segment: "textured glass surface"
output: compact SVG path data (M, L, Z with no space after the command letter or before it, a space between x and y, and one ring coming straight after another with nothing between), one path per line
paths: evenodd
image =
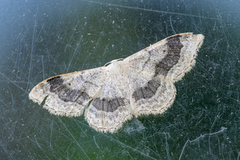
M201 0L197 1L187 0L177 0L173 1L161 0L133 0L129 1L111 0L94 0L90 1L84 0L67 1L61 0L10 0L0 0L0 135L0 159L85 159L184 159L239 159L240 153L240 104L239 99L240 93L240 13L239 9L240 4L238 0L227 1ZM191 32L204 35L205 39L196 60L196 65L182 80L175 84L177 89L177 95L174 103L164 115L150 116L142 116L138 118L134 118L127 122L118 132L113 134L97 132L88 125L83 116L71 118L52 115L41 106L29 100L28 95L32 88L44 79L55 75L102 66L113 59L124 58L168 36L184 32Z

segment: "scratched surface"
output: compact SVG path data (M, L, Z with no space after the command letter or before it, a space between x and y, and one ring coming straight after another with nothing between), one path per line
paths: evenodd
M9 159L109 159L240 159L240 104L239 100L240 80L240 4L239 0L225 1L175 1L171 3L167 1L127 1L99 0L70 2L61 0L54 0L50 2L46 0L8 1L0 1L0 52L0 156L2 160ZM181 81L176 84L177 96L173 106L163 115L134 118L126 123L118 133L112 134L106 134L97 132L89 126L82 116L73 118L53 116L46 110L28 99L29 92L39 82L51 76L101 66L114 59L126 57L168 36L184 32L200 33L205 36L205 40L196 60L196 66Z

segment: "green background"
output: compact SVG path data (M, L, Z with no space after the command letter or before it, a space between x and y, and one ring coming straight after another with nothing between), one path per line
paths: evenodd
M151 1L143 0L114 0L71 1L57 0L0 0L0 128L0 159L22 159L26 160L35 159L81 159L85 160L94 159L108 160L113 159L202 159L206 160L225 159L240 159L240 107L239 103L240 81L240 0L203 0L199 1L187 0L155 0ZM184 32L191 32L205 35L205 40L196 60L196 66L182 80L175 84L177 89L177 95L174 104L162 115L152 116L142 116L129 121L115 134L97 132L88 125L83 116L72 118L52 115L40 106L28 99L28 95L30 91L36 84L49 77L60 74L102 66L113 59L124 58L168 36Z

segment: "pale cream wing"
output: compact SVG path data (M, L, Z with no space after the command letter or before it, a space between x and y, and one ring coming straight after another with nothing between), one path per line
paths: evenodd
M157 77L153 77L149 75L143 74L141 75L133 73L134 74L129 74L129 80L130 96L131 106L134 108L132 114L136 117L140 116L138 115L159 114L164 113L172 104L174 101L176 94L176 89L173 83L164 78Z
M40 104L46 99L44 106L47 109L53 114L71 116L80 116L83 112L86 105L91 102L85 113L85 117L90 126L98 131L115 133L122 125L126 121L132 118L132 114L136 116L143 114L154 114L163 113L174 101L176 94L176 89L173 83L179 80L194 66L197 53L203 42L204 36L200 34L194 35L191 33L184 33L169 37L159 42L128 57L122 61L112 61L109 66L103 67L52 77L40 83L34 87L29 95L30 99Z
M191 33L184 33L171 36L152 45L147 48L140 51L126 58L123 62L128 70L127 74L129 82L130 94L131 105L134 108L133 113L136 117L142 114L155 114L162 113L169 108L174 101L176 95L176 91L174 83L182 78L186 72L187 72L194 66L197 53L203 42L204 36L200 34L194 35Z
M98 131L115 133L119 128L121 128L124 122L132 118L132 112L130 103L130 99L128 83L127 77L125 75L124 70L121 65L121 62L114 62L106 67L106 76L105 83L98 93L94 98L89 106L85 112L85 118L91 127Z
M83 114L84 108L88 103L100 89L104 83L105 77L105 67L98 68L66 74L55 76L45 80L34 87L30 93L29 98L41 105L46 97L45 103L43 107L47 109L50 113L58 115L73 116L79 116Z
M130 72L136 72L140 74L144 73L148 74L153 77L159 76L162 77L162 76L170 81L176 82L182 78L186 72L190 71L195 64L195 59L197 55L197 52L201 46L203 42L204 36L201 34L197 34L195 35L191 33L183 33L181 34L173 35L158 42L124 59L124 63L129 64Z

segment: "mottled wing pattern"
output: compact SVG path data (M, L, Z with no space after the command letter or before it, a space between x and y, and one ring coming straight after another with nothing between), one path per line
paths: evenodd
M203 42L204 36L200 34L195 35L191 33L183 33L181 34L173 35L158 42L132 55L124 59L124 62L130 67L130 72L134 71L140 74L145 74L156 77L157 76L162 76L170 80L174 81L180 80L184 75L187 72L195 65L195 57L197 56L197 52L201 46Z
M194 66L197 53L203 42L204 36L200 34L198 35L194 35L191 33L184 33L169 37L149 47L138 52L131 56L127 57L124 61L125 64L128 65L129 70L128 75L130 92L131 104L134 108L134 115L137 116L141 114L157 114L162 113L169 108L175 99L176 91L175 87L173 83L181 79L184 75L187 72Z
M167 71L166 76L169 80L173 80L175 82L182 79L183 76L192 69L196 62L195 57L196 59L197 53L202 45L204 38L203 34L198 34L194 35L191 33L182 33L184 34L179 34L179 39L174 36L173 36L167 39L168 49L169 47L168 53L164 58L161 64L157 66L160 67L168 66L165 70L165 71L158 68L157 69L158 74L161 74ZM171 59L172 56L172 61Z
M179 80L194 66L197 53L203 42L204 36L200 34L194 35L191 33L184 33L169 37L134 54L121 61L112 61L108 66L52 77L40 83L32 89L29 95L30 99L40 104L46 99L44 106L47 109L53 114L71 116L80 116L83 112L86 105L91 102L85 112L85 117L90 126L99 131L112 133L117 131L123 124L127 120L132 118L132 115L136 116L143 114L160 114L167 110L174 101L176 94L176 89L173 83Z
M105 67L98 68L66 74L61 75L49 78L50 79L45 80L34 87L28 96L35 102L41 104L46 97L44 108L48 109L50 113L58 115L73 116L79 116L83 114L84 108L88 103L100 89L104 83L105 75Z
M100 90L91 103L85 112L85 117L91 127L92 127L98 131L111 132L111 133L115 132L122 127L123 123L132 117L132 111L129 96L130 98L127 78L125 76L124 70L121 65L121 62L115 62L106 67L106 75L105 84Z
M133 75L129 75L129 79L130 83L129 86L130 90L131 106L135 107L134 108L133 111L133 115L136 117L143 114L159 114L164 113L167 109L173 102L175 98L176 93L176 89L173 83L164 78L147 76L148 75L143 75L131 74Z

